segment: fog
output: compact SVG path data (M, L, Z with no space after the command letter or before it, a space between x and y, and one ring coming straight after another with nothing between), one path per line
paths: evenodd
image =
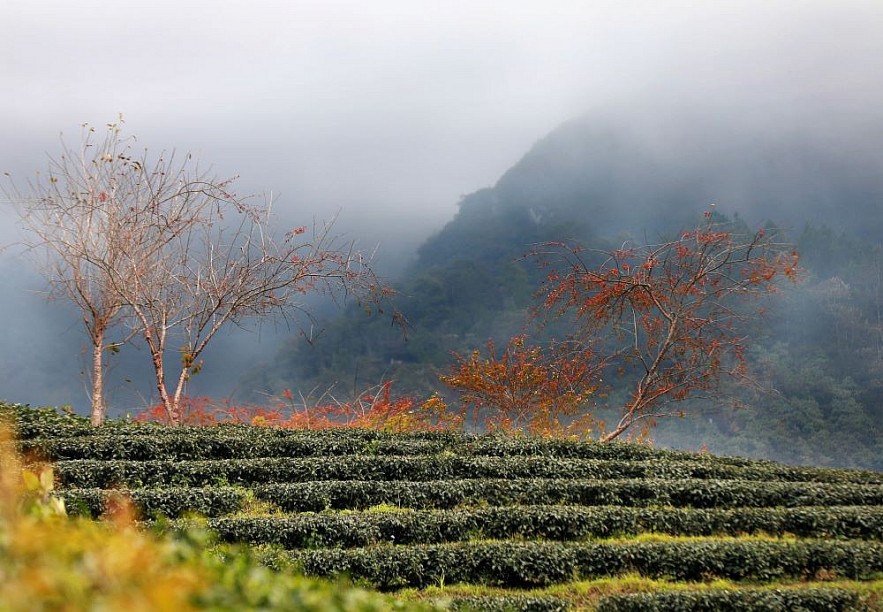
M239 193L272 192L280 228L338 215L337 230L369 250L378 247L378 267L392 277L401 271L416 247L454 215L461 196L492 184L538 140L565 120L578 116L639 139L649 152L676 162L697 163L709 149L725 153L730 138L741 156L754 143L781 157L793 152L775 146L799 138L843 152L844 169L864 154L876 154L883 131L883 4L876 0L814 0L682 2L666 0L511 2L305 1L230 3L158 0L151 2L5 0L0 8L0 72L5 91L0 100L0 169L23 181L59 151L59 135L76 144L84 121L99 126L124 114L126 131L150 150L190 151L222 176L239 175ZM4 284L0 398L22 402L85 405L80 347L86 343L75 311L42 300L42 282L10 247L0 255ZM233 392L236 371L274 348L289 332L266 327L259 333L219 337L197 385L221 398ZM118 364L111 400L118 412L148 399L151 389L124 382L144 375L148 364L142 350ZM0 238L5 245L17 240L15 213L6 201L0 220ZM733 194L752 189L732 175Z

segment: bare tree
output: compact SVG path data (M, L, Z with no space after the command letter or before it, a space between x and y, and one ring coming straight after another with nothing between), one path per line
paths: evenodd
M34 257L41 272L48 281L50 298L68 299L78 307L91 345L90 391L92 424L98 425L104 420L106 405L104 390L104 351L117 349L122 340L107 342L106 337L123 315L123 303L115 291L108 270L119 264L120 243L124 238L122 217L126 208L125 201L130 197L143 169L126 155L130 144L119 136L119 124L110 124L105 139L96 142L94 128L84 124L82 141L79 150L72 150L62 141L62 155L49 161L48 173L29 181L24 193L11 182L3 187L4 194L15 204L27 234L23 242L27 253Z
M376 277L366 256L331 233L332 223L314 227L309 241L304 226L288 232L279 241L270 233L271 204L257 205L231 192L233 179L220 180L202 171L189 155L179 162L173 153L151 161L144 152L137 160L131 154L132 139L122 139L118 124L110 124L106 141L94 151L90 129L75 163L67 150L47 182L34 185L35 193L50 192L53 197L15 198L25 204L23 218L39 238L32 246L46 247L54 256L52 266L45 268L51 284L80 307L94 346L103 347L106 330L123 320L131 335L141 335L147 346L155 375L157 392L172 424L180 423L180 405L188 379L202 367L201 355L223 326L307 312L300 298L311 291L351 295L377 303L388 291ZM101 348L96 348L93 366L93 422L100 422L104 412L101 388ZM179 351L179 365L173 366L166 357L173 351ZM166 381L169 368L175 368L172 386ZM83 289L83 270L88 271L88 292ZM98 220L74 223L69 218ZM83 175L89 189L79 187ZM90 171L76 172L81 165Z
M311 240L305 240L306 228L295 228L277 242L269 232L270 208L250 205L230 194L217 194L225 197L213 201L202 200L198 223L193 223L146 257L137 254L129 259L129 266L117 280L119 293L133 311L132 323L147 343L156 376L157 390L171 423L180 423L180 405L187 381L203 367L201 357L209 342L227 324L242 325L250 320L262 320L275 316L286 318L297 310L308 314L300 298L312 292L354 294L371 301L378 301L387 291L373 273L368 259L350 244L340 244L331 234L331 223L313 229ZM165 357L172 350L179 350L180 364L173 367ZM166 369L177 368L174 380L167 384Z

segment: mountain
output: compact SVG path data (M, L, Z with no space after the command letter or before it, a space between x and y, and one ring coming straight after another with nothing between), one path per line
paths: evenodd
M489 338L505 339L524 330L540 274L534 261L523 256L536 242L565 241L604 250L617 247L625 241L653 242L695 222L709 204L754 228L766 223L782 228L801 250L806 269L802 285L787 289L772 306L767 324L758 331L751 359L759 377L776 392L760 395L738 390L740 402L750 407L735 411L721 405L696 407L703 416L661 424L656 433L657 444L772 458L786 462L883 468L883 330L883 173L879 173L883 157L860 139L822 137L811 132L774 133L762 130L733 130L724 125L668 126L653 133L579 119L564 124L534 145L495 185L463 197L456 216L418 249L413 263L398 282L396 305L410 323L406 337L390 327L388 318L368 318L356 307L330 323L312 343L294 337L273 358L246 375L241 385L256 399L288 388L315 400L331 389L331 396L348 398L384 380L395 380L398 391L423 395L442 389L437 377L451 365L451 351L463 352L482 347Z

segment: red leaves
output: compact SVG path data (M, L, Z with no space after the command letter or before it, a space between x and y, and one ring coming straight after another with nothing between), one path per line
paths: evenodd
M486 358L477 351L467 358L459 357L454 373L441 379L461 392L463 401L499 425L541 433L560 431L564 421L586 408L586 400L597 388L601 371L610 365L631 390L618 422L601 440L614 439L637 423L653 424L663 404L685 400L699 392L713 391L723 374L744 372L745 338L739 334L738 324L753 314L744 304L774 292L779 275L797 280L799 255L775 245L764 230L747 237L736 236L709 211L702 226L682 232L677 239L666 243L609 252L604 264L592 269L581 260L580 251L554 242L543 246L544 266L549 268L535 313L542 321L563 318L575 324L567 346L605 346L603 356L587 350L558 351L563 345L548 348L526 347L523 337L513 338L499 357L489 342ZM561 258L558 266L548 260L556 252ZM566 375L573 379L567 386L560 383Z
M456 355L457 363L451 374L439 377L444 382L461 393L461 401L472 408L472 427L503 430L525 430L538 435L570 434L576 431L582 436L589 432L586 422L574 419L599 387L601 363L595 361L592 350L563 344L552 344L544 347L527 345L525 336L512 337L505 349L499 355L492 340L487 343L487 356L476 350L467 357Z
M781 263L784 275L793 282L799 281L799 264L800 258L799 254L796 250L792 250L787 259Z
M680 242L675 245L675 252L678 258L685 259L689 256L691 252L689 248L681 242ZM686 240L689 238L685 235L681 240Z
M297 429L326 429L336 427L364 428L395 432L445 430L462 428L463 416L449 411L443 400L435 394L420 404L412 397L391 397L391 383L387 382L376 389L362 394L353 401L312 406L297 403L291 390L287 389L269 406L218 401L207 397L184 397L180 405L181 425L209 426L221 423L242 423L251 425ZM160 403L135 416L135 420L169 423L167 412Z

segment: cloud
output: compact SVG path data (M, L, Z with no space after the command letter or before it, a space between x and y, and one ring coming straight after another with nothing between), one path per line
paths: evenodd
M4 82L12 84L0 105L4 132L27 150L3 151L0 165L22 167L17 158L32 162L54 147L57 131L71 132L83 121L102 123L124 112L132 130L152 146L194 149L210 161L265 188L325 200L360 200L402 208L451 209L458 195L492 182L535 140L568 117L592 110L625 121L646 119L640 127L707 114L730 116L734 122L766 121L771 125L813 121L813 113L830 114L835 124L871 115L878 120L882 92L876 74L883 45L883 4L866 1L720 1L704 3L664 1L618 2L495 2L317 1L226 3L160 1L147 4L133 3L9 0L4 10Z

